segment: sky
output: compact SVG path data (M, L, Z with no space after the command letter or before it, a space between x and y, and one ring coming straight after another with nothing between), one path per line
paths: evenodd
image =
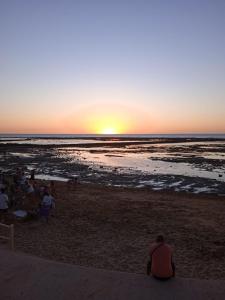
M135 133L225 133L225 0L113 0L66 0L62 1L40 0L0 0L0 133Z

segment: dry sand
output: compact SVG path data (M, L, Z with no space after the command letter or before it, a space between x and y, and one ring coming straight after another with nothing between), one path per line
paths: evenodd
M149 244L158 233L163 233L174 248L174 255L177 271L177 276L182 277L212 279L225 279L225 198L206 195L194 195L183 193L153 191L147 188L143 189L106 187L101 185L81 184L68 187L67 183L56 182L56 209L48 224L41 220L25 222L17 221L15 229L16 235L16 248L21 251L54 260L86 266L144 274L148 257Z

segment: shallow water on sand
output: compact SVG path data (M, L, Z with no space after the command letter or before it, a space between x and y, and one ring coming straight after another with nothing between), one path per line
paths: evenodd
M71 139L64 141L60 144L56 144L54 139L45 139L46 144L39 146L40 139L36 139L36 144L29 145L20 141L18 146L11 144L13 143L3 144L0 148L0 170L5 171L15 170L16 167L26 167L28 175L31 169L36 169L37 178L51 180L66 180L79 175L82 182L100 182L109 185L120 186L150 187L155 190L164 189L172 189L178 191L189 191L195 193L205 192L225 194L225 140L211 141L196 140L183 142L185 141L176 140L171 142L162 140L160 142L155 140L148 143L144 140L104 140L89 139L91 140L76 139L76 144L71 145Z
M134 171L139 171L150 174L161 174L180 175L194 177L199 177L213 179L225 182L225 153L221 152L216 152L220 149L225 149L225 142L213 142L205 144L204 142L196 143L177 143L172 145L170 144L156 144L147 151L146 150L149 145L140 145L130 146L123 148L109 147L111 148L101 147L96 147L89 150L82 148L70 148L66 149L58 148L59 156L70 159L71 163L80 161L81 164L91 165L93 169L98 170L101 166L106 170L110 171L115 168L120 168L120 172L136 173ZM208 152L210 147L215 152Z

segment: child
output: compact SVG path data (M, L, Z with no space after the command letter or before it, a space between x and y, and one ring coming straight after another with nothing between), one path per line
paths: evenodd
M46 193L44 193L42 201L40 205L40 216L45 218L48 224L48 222L50 213L52 208L55 208L55 201L53 197L46 191L44 192Z

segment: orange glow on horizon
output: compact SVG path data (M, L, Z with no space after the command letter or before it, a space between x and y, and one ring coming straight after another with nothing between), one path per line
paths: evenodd
M56 111L49 108L40 112L36 110L25 117L24 114L13 111L12 114L3 114L0 119L0 133L31 134L107 134L171 134L218 133L224 134L225 130L224 123L223 112L221 109L221 116L212 117L208 114L207 124L205 114L200 115L197 113L194 114L190 113L183 114L173 108L165 110L162 107L159 111L155 106L151 106L151 108L143 107L136 105L129 105L114 103L104 105L104 103L97 103L88 105L86 104L72 108L70 112L61 110Z
M110 115L106 115L108 116L97 116L91 120L89 128L91 128L90 130L95 134L121 134L126 132L127 125L125 124L125 120L123 120L120 118Z

